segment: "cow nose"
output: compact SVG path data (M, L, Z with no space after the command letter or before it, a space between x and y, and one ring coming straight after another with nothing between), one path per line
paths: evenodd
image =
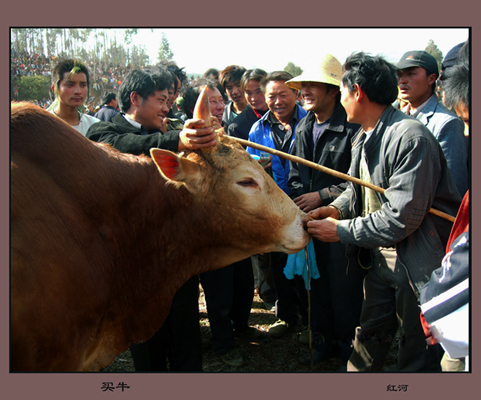
M307 228L307 223L312 220L313 220L307 213L303 212L302 211L301 218L301 222L305 231L307 231L308 227Z

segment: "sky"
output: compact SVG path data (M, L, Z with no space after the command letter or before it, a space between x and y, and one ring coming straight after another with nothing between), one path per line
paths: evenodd
M342 64L348 55L355 51L364 51L374 55L380 54L390 61L396 63L407 50L424 50L431 38L445 56L450 49L459 43L466 41L469 36L469 28L166 28L158 29L142 28L134 38L133 44L145 46L152 62L156 62L163 32L166 36L174 55L173 59L179 67L184 67L187 73L197 73L201 74L209 68L222 69L231 64L241 65L248 69L257 67L267 71L282 70L290 61L305 70L310 66L318 64L323 55L328 53L338 58ZM202 43L198 45L187 45L192 42Z

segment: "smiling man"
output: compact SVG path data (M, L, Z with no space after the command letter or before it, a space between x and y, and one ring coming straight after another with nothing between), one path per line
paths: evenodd
M249 134L249 141L285 152L289 152L294 138L295 129L299 122L308 113L296 103L298 98L297 90L289 88L285 83L294 77L285 71L276 71L270 73L261 83L261 88L265 95L267 105L269 109L252 127ZM289 332L300 330L307 325L307 298L305 289L295 287L295 282L288 280L283 273L287 260L287 254L281 253L269 253L271 260L271 269L278 298L276 302L276 316L279 320L270 327L269 334L274 337L279 337ZM279 187L289 194L289 189L287 185L290 165L284 158L272 155L272 172ZM247 146L247 151L252 154L260 155L260 151ZM299 322L298 313L303 317Z
M111 122L101 122L92 126L86 136L90 139L97 142L104 142L112 145L120 151L136 155L149 154L150 148L157 147L177 152L186 149L196 149L209 147L214 144L216 135L212 128L195 128L201 126L199 121L193 120L187 120L182 131L173 130L163 133L166 127L168 111L168 91L172 83L172 76L166 69L160 68L153 69L135 70L126 75L119 89L118 97L121 113L113 118Z
M342 243L327 243L313 239L319 273L324 278L312 279L311 284L312 321L311 326L314 345L313 362L321 362L335 353L340 353L342 370L347 369L347 362L350 356L354 329L358 326L363 296L362 287L364 272L359 266L356 251L347 256L346 245ZM308 112L307 116L301 120L296 128L295 137L291 154L343 173L347 173L350 165L351 157L351 140L361 125L348 123L346 112L340 102L340 93L339 89L342 75L342 64L333 56L328 54L324 56L318 66L286 82L287 87L300 91L304 102L303 106ZM322 205L327 206L343 192L347 183L339 178L296 163L291 163L288 185L292 199L303 211L308 212ZM298 360L305 364L311 364L311 352L306 352ZM300 340L306 344L307 335L301 335Z
M50 111L66 122L83 135L85 135L90 126L100 121L100 120L87 114L84 114L79 111L79 107L83 105L88 96L89 90L89 73L87 67L79 61L71 59L61 61L57 64L52 72L52 81L51 90L56 94L57 106Z
M441 145L450 171L454 178L461 197L465 194L469 186L468 163L468 141L464 134L464 124L455 114L447 109L439 100L435 92L436 80L439 74L437 61L433 56L425 51L408 51L401 58L397 65L399 69L398 78L399 95L402 100L409 102L402 111L421 121L433 134Z

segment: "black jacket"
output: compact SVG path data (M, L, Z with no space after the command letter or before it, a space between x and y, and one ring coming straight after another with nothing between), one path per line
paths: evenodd
M179 135L179 130L168 131L164 135L160 132L148 134L144 134L141 129L137 128L128 121L120 113L113 118L111 122L99 122L91 126L87 132L86 137L93 141L106 143L111 145L121 152L136 155L144 154L150 156L150 148L160 148L176 152L178 151Z
M233 121L227 128L227 134L230 136L236 137L247 140L249 139L249 133L252 125L259 119L249 104Z
M338 103L325 130L318 139L313 150L313 127L316 119L314 113L310 112L301 120L296 128L295 137L291 154L295 155L323 166L344 173L348 172L351 160L351 141L356 132L360 129L360 125L348 123L346 113L342 105ZM323 206L328 205L345 190L347 183L341 179L306 166L291 162L288 185L293 199L303 194L312 192L317 190L320 194Z

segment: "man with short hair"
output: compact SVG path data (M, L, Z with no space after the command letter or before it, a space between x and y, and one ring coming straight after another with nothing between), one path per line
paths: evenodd
M89 90L89 72L86 66L78 60L68 59L59 62L54 68L52 72L52 79L51 90L55 93L57 105L52 108L51 112L66 122L80 133L85 136L90 126L100 121L99 119L87 114L80 112L79 109L88 98Z
M249 133L252 126L258 120L267 112L268 108L264 93L261 88L261 82L268 74L262 69L257 68L247 70L242 76L240 83L240 87L244 94L247 104L246 108L239 114L227 128L227 134L230 136L237 137L248 140Z
M97 118L101 121L111 121L114 116L118 114L118 103L116 95L114 92L105 92L102 97L102 106L100 110L93 116Z
M171 130L164 133L168 111L168 90L173 82L173 75L164 68L133 70L126 75L119 89L118 94L121 112L113 118L111 122L99 122L91 127L86 136L93 141L107 143L122 152L137 155L144 154L149 156L151 148L161 148L176 152L186 149L195 149L208 148L215 144L216 134L212 127L204 128L196 128L204 123L200 120L186 120L183 131ZM175 295L168 315L162 326L152 338L140 344L132 344L130 349L136 371L202 371L202 354L198 307L198 296L199 280L197 275L188 280ZM170 363L167 369L167 358Z
M174 130L163 133L161 129L165 129L167 116L169 109L167 105L168 99L168 90L172 82L172 76L168 71L158 68L155 73L148 70L133 70L125 77L119 89L118 98L121 111L111 122L102 122L92 126L87 133L87 137L94 141L107 143L112 145L120 151L136 155L143 154L149 154L150 148L157 147L177 152L188 149L208 148L214 144L216 135L212 128L195 128L201 124L196 120L191 120L186 122L182 131Z
M468 190L469 181L468 170L468 142L464 136L464 126L461 120L452 112L447 109L439 100L435 92L437 78L439 74L437 61L433 56L425 51L408 51L402 56L397 65L399 70L398 75L399 96L403 100L410 103L402 110L407 114L419 120L429 129L439 142L446 158L450 171L453 176L461 196Z
M308 213L314 220L307 222L308 232L319 240L326 242L338 242L370 249L371 266L364 280L364 298L359 326L356 330L353 351L348 363L348 371L382 371L394 338L399 329L401 333L398 350L397 369L404 372L439 371L439 346L427 346L420 319L419 292L431 274L441 263L452 222L429 212L432 208L455 216L461 200L439 144L431 133L421 122L406 115L392 106L398 94L396 68L383 59L360 52L352 54L345 62L341 88L341 103L346 111L348 122L359 123L362 128L354 138L349 175L386 190L381 194L358 183L350 183L346 190L328 206L322 206Z
M295 129L299 122L308 112L296 103L298 99L297 91L288 87L285 82L292 79L292 75L284 71L273 71L261 83L261 87L264 93L269 110L265 113L263 117L253 124L249 134L249 141L263 145L286 153L290 152L295 135ZM281 253L269 253L271 258L271 271L273 276L277 294L276 309L275 313L278 321L271 326L268 333L274 337L279 337L289 332L293 332L297 329L307 326L307 294L303 286L302 279L288 280L283 271L287 261L287 254ZM278 186L289 195L288 180L290 164L286 159L273 155L271 164L272 174ZM251 154L260 155L260 151L251 147L247 147L247 151ZM299 313L301 317L301 327L299 323Z
M313 241L320 278L311 280L311 327L314 346L312 357L313 362L320 362L340 351L341 359L341 370L345 370L352 350L351 345L354 330L358 326L363 296L362 286L364 271L359 265L357 258L357 252L347 253L346 245L341 243L324 243L314 238ZM303 102L303 108L308 111L307 116L301 120L296 128L294 141L291 154L343 173L347 173L350 165L351 157L351 142L360 125L347 122L346 112L340 102L340 94L339 90L342 74L342 65L334 56L327 54L321 60L320 65L286 82L290 88L300 91ZM327 206L343 192L348 184L342 179L291 161L288 185L291 198L305 213L322 206ZM306 351L298 360L305 364L311 364L311 353ZM302 333L300 339L301 343L309 343L308 336Z
M236 65L230 65L220 72L219 77L219 81L226 93L230 101L225 108L222 121L225 129L229 126L240 113L246 108L247 104L244 94L241 88L240 81L246 69L243 67Z

